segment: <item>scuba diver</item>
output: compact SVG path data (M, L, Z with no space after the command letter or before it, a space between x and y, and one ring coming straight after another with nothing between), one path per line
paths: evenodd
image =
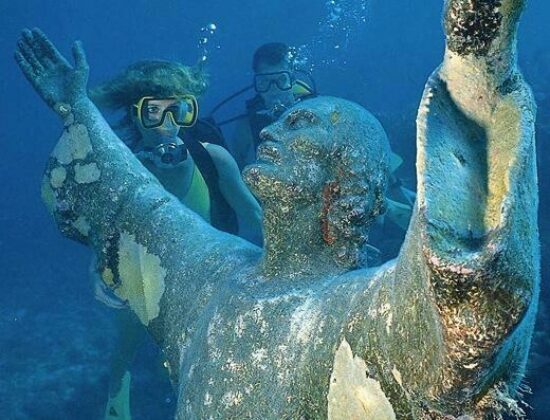
M218 229L238 235L252 242L261 243L260 207L243 182L238 168L230 154L220 144L223 140L217 130L198 118L199 110L196 97L205 92L207 86L206 77L200 68L192 68L173 62L157 60L139 62L130 66L121 74L93 89L90 93L92 100L102 109L125 112L124 117L115 127L120 133L128 147L132 150L148 170L154 174L164 187Z
M256 151L261 142L260 133L263 129L277 120L285 111L299 102L313 98L317 96L316 84L309 73L299 70L295 66L290 47L284 43L274 42L264 44L257 49L253 56L252 68L254 72L253 84L242 89L229 96L213 108L207 120L218 127L235 122L236 126L235 131L228 145L230 151L241 169L256 161ZM401 157L392 152L390 161L391 169L391 181L388 191L388 209L386 216L402 231L406 231L412 213L412 209L416 194L404 186L395 174L403 161ZM252 89L257 94L246 102L246 109L245 113L218 123L213 122L215 113L231 101ZM378 251L374 247L370 255L376 255ZM384 224L384 216L379 219L379 225Z
M101 109L125 112L124 117L115 127L126 144L141 162L160 182L166 190L174 195L184 204L218 229L235 234L261 245L261 210L256 200L245 185L237 165L229 153L221 146L213 130L197 130L198 112L197 97L203 93L207 87L206 76L200 68L192 68L175 62L159 61L141 61L130 66L118 76L91 90L90 97ZM144 336L145 331L133 313L127 309L127 304L108 291L98 274L94 257L90 270L94 283L96 298L111 307L119 309L117 319L119 337L113 354L109 390L109 397L105 414L106 419L130 419L130 366Z
M256 150L261 141L260 136L261 130L277 120L282 113L300 101L317 96L315 84L310 75L295 68L290 49L286 44L276 42L262 45L254 53L252 66L254 73L253 84L242 89L225 99L213 108L209 116L212 121L216 112L229 102L241 95L253 89L255 93L254 97L246 101L246 113L215 124L220 127L232 122L236 122L235 132L229 143L228 148L242 170L247 165L256 161ZM309 83L299 79L298 76L303 74L309 79Z

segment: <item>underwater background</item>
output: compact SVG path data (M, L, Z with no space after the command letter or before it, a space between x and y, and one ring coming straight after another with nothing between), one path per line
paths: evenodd
M200 102L202 116L222 99L252 82L251 57L257 47L266 42L280 41L296 47L304 69L312 72L320 93L357 101L380 119L388 133L393 149L406 160L399 174L406 186L415 187L415 116L426 79L442 59L444 40L440 19L443 0L205 0L194 2L187 0L81 0L0 0L0 147L0 282L0 419L101 419L107 396L109 361L116 334L113 311L95 300L88 276L89 250L61 237L40 199L40 183L46 160L61 131L61 121L44 105L21 74L12 57L20 31L25 27L40 27L68 57L73 39L83 40L91 70L89 86L111 77L136 60L159 58L193 64L203 60L210 75L210 88ZM550 419L550 324L549 309L550 182L550 1L531 0L522 20L519 39L520 65L538 101L537 133L540 195L539 221L542 250L542 290L539 317L526 383L533 389L533 395L525 397L533 409L529 411L529 419ZM159 355L151 341L140 349L133 371L132 408L134 419L172 419L176 403ZM246 94L224 107L218 118L235 116L243 111Z

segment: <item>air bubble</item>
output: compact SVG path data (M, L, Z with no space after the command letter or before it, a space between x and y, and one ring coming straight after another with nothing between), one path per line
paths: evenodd
M211 44L211 38L214 36L218 26L214 23L210 23L200 28L201 36L198 41L198 44L200 59L201 62L206 62L210 55L209 44ZM222 48L218 45L214 48L219 49Z
M368 0L327 0L325 3L325 18L320 21L318 33L311 41L303 45L293 48L292 56L294 65L303 70L311 72L315 66L314 61L324 65L331 64L347 64L346 55L347 49L350 43L367 21L367 10Z

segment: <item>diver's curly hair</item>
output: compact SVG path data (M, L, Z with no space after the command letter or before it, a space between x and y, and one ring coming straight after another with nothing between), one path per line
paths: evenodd
M376 217L386 212L386 190L390 172L389 161L390 149L387 135L378 120L365 110L357 105L343 100L344 109L340 109L338 102L332 113L331 120L333 124L332 135L334 141L330 159L330 181L326 183L323 192L323 206L321 220L323 240L334 248L336 262L346 266L366 266L366 244L370 226Z
M144 60L133 64L128 67L120 74L114 78L105 82L90 90L89 95L91 99L98 107L111 110L126 110L126 115L115 127L127 145L131 147L139 138L139 134L133 124L131 116L131 107L145 96L178 96L190 94L197 97L203 94L208 86L208 76L201 66L190 67L177 62L161 60Z

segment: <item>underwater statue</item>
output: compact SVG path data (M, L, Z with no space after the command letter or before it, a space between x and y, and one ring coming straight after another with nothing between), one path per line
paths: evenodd
M95 249L102 278L133 309L164 351L167 366L178 397L177 418L375 419L412 418L434 419L499 417L505 413L522 416L521 391L539 294L539 257L534 129L535 104L516 64L516 34L524 0L479 1L449 0L444 6L445 59L427 83L418 114L418 196L414 215L398 258L379 267L364 268L364 252L369 226L385 207L384 195L388 173L388 146L385 132L374 117L356 104L324 96L298 104L263 132L258 163L246 168L244 178L264 207L265 250L236 237L213 229L169 194L115 135L86 95L88 68L82 47L76 43L73 68L39 30L24 31L15 56L22 70L44 100L63 118L65 129L47 165L42 194L62 233Z

